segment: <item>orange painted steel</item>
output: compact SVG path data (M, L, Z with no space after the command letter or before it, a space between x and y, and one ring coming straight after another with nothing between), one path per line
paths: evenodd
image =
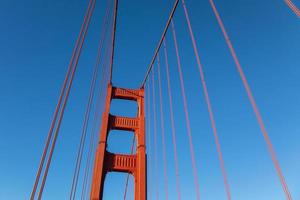
M144 97L144 89L135 90L131 89L116 88L109 83L107 92L105 108L102 118L102 125L100 133L100 139L97 149L92 182L91 189L90 200L102 200L103 196L104 185L106 174L109 172L118 172L131 174L134 178L135 188L134 190L135 200L146 200L146 156L145 133ZM110 130L116 130L133 131L137 140L136 153L128 155L109 152L106 150L108 137ZM119 116L114 116L110 114L110 105L112 99L120 99L136 101L138 105L138 113L136 118L123 117Z

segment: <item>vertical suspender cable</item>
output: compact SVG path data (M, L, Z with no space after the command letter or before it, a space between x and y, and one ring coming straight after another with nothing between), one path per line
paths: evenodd
M192 167L194 178L194 185L195 187L197 200L200 200L200 193L199 186L198 175L195 157L193 142L192 135L192 131L191 131L189 115L187 102L185 89L184 84L183 76L182 71L181 62L179 53L177 39L174 24L173 20L172 19L171 25L173 36L174 44L176 53L177 63L179 73L181 90L183 100L185 116L186 122L187 130L189 141L190 152L192 161Z
M197 46L195 38L190 19L185 2L185 0L182 0L183 9L184 9L185 16L189 31L192 42L193 48L197 63L201 81L206 102L210 120L212 128L216 146L222 174L223 175L223 179L228 200L231 200L231 194L230 187L228 182L227 173L226 171L223 157L220 143L215 120L211 103L208 91L202 64L200 60L199 52Z
M159 54L157 54L157 68L158 74L157 72L158 77L159 95L160 103L159 101L160 107L160 112L161 130L161 136L162 144L163 156L164 166L165 190L166 200L168 200L168 181L167 164L167 155L166 150L165 133L165 128L164 123L165 125L164 119L163 104L162 87L160 72L160 63Z
M177 196L178 200L182 199L181 198L180 184L179 169L179 165L177 149L176 138L176 134L173 109L173 104L171 88L170 75L169 71L169 67L168 56L166 46L166 41L164 40L163 44L164 48L165 64L166 68L167 84L168 88L169 106L171 122L172 137L172 141L173 145L175 167L176 179L176 184Z
M155 84L154 71L152 71L152 87L153 105L153 117L154 135L154 153L155 171L155 178L156 196L156 200L160 199L159 198L159 189L158 184L159 182L158 177L159 179L158 170L158 157L157 140L157 126L156 109L156 101L155 88Z
M160 69L161 71L160 63L159 52L157 55L158 77L159 92L160 106L160 110L161 128L162 146L163 154L164 172L164 176L165 194L166 195L165 199L168 200L168 184L167 167L167 158L166 151L165 136L164 119L163 108L163 104L162 87L161 78Z
M210 0L210 4L212 8L217 20L222 32L226 42L234 61L247 93L250 102L255 114L262 133L265 140L276 170L286 197L286 199L291 200L292 200L292 197L288 189L288 187L284 177L274 149L270 139L261 115L255 100L252 92L249 85L239 60L232 44L226 30L222 20L216 7L213 0Z
M74 65L71 76L69 85L68 86L63 104L61 110L56 129L54 133L53 140L50 150L46 165L45 171L43 177L41 184L40 190L38 195L38 199L41 199L43 191L47 177L49 169L51 163L52 157L56 142L58 134L63 116L64 112L67 102L71 87L73 82L74 76L76 71L79 58L81 53L82 47L84 43L85 38L90 22L91 17L93 13L95 5L95 1L93 1L92 7L90 12L88 16L87 23L86 27L83 33L83 38L78 51L78 55L75 60Z
M51 124L50 130L49 130L46 142L41 159L33 188L30 198L30 200L33 200L35 196L44 164L48 150L53 133L53 130L55 126L57 119L58 114L61 107L61 104L64 97L66 88L69 81L71 71L73 68L74 60L77 55L78 57L78 51L79 45L82 40L83 33L86 26L86 23L89 15L91 11L91 9L93 2L94 1L90 0L87 11L86 12L83 23L80 30L80 33L77 39L74 50L73 51L72 57L70 61L65 79L63 85L57 105L55 111Z

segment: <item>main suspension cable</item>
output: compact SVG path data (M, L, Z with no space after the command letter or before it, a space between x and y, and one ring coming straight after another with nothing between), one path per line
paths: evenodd
M245 88L250 102L253 109L259 125L264 138L267 144L268 149L271 155L272 160L276 170L279 178L287 200L292 200L292 197L290 193L286 182L284 177L274 149L270 139L261 115L256 102L245 75L244 73L241 65L234 48L231 42L224 25L222 20L213 0L209 0L210 4L212 8L218 23L221 30L225 39L227 45L229 49L234 61L242 81Z
M212 128L216 146L222 174L223 175L223 179L228 200L231 200L231 194L230 187L228 182L227 173L226 171L223 157L221 147L217 130L216 124L212 107L210 99L206 82L203 67L200 58L198 49L195 38L190 19L188 11L185 2L185 0L182 0L182 3L186 20L192 42L193 48L197 63L204 94L207 107Z
M161 37L159 41L153 56L151 61L146 72L146 74L141 86L141 88L143 88L153 67L155 60L160 49L165 36L168 30L170 23L177 8L179 1L180 0L176 0L174 4L168 19L163 32Z
M111 37L112 41L111 40L112 44L111 57L110 65L109 80L110 84L112 81L112 74L114 58L115 44L116 32L117 22L118 6L118 0L114 0L115 4L114 5L113 23L112 30L112 39Z

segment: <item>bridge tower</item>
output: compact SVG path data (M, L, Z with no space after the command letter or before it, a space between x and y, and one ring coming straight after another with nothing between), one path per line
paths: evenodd
M104 187L105 177L108 172L115 172L128 173L134 176L134 192L135 200L146 200L146 162L145 129L144 100L144 89L133 90L133 89L116 88L109 84L108 86L104 112L102 118L102 123L100 133L100 139L97 148L92 181L90 199L93 200L102 200ZM137 143L136 148L136 153L131 155L125 155L107 151L107 139L108 139L110 130L117 130L132 131L135 135ZM138 105L138 109L137 116L134 118L119 116L115 116L110 114L111 99L121 99L125 100L136 101Z

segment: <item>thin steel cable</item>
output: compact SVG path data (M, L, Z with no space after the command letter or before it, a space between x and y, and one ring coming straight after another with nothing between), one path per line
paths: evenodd
M174 154L174 161L176 177L176 186L177 196L178 200L182 199L181 198L180 180L179 171L179 165L177 149L176 136L176 132L174 119L173 106L173 102L171 88L170 76L169 69L169 64L167 50L166 43L165 39L163 43L164 48L165 62L166 70L167 82L168 90L169 106L171 123L172 137L173 148Z
M217 9L213 0L210 0L210 4L212 8L224 37L227 45L229 49L234 61L242 81L247 93L250 102L253 109L259 125L262 133L265 140L273 162L279 178L287 200L292 200L292 197L288 189L288 187L284 177L274 149L270 139L261 115L255 100L252 92L249 85L239 60L232 44L226 30L222 20Z
M157 67L158 73L158 77L159 93L159 97L160 103L159 101L160 106L160 110L161 128L162 145L163 155L164 173L164 177L165 195L165 199L168 200L168 184L167 167L167 157L166 150L165 133L164 120L163 103L162 89L161 76L161 71L159 53L157 55L157 63L158 69Z
M81 43L79 48L78 55L75 60L74 64L74 68L73 68L70 80L62 107L58 121L55 132L53 137L53 141L50 150L49 155L47 161L45 170L41 184L40 191L39 189L38 199L41 199L43 191L47 177L49 169L51 163L52 157L56 142L60 127L64 112L66 106L70 91L73 81L75 74L77 68L78 62L81 52L85 39L85 37L89 27L91 17L93 13L95 5L95 1L93 1L91 11L88 16L87 25L85 30L83 34L83 39Z
M298 17L299 19L300 17L300 12L299 8L297 8L295 4L290 0L285 0L285 1L288 6Z
M198 49L195 38L189 15L185 2L185 0L182 0L183 9L184 9L185 16L189 31L191 40L192 42L193 48L197 63L199 73L205 99L207 107L212 128L216 146L222 174L225 188L227 197L228 200L231 200L231 193L230 186L228 180L227 172L226 170L219 138L217 129L214 115L208 90L205 78L205 76L202 63L201 62Z
M98 70L99 68L97 67L94 69L93 76L90 88L90 93L88 99L88 104L87 104L85 113L81 136L80 143L78 150L76 161L76 166L74 172L72 183L72 186L70 196L70 200L74 198L75 200L78 181L79 176L80 172L82 158L85 145L86 136L89 123L90 115L91 108L94 97L95 85L95 83L97 79Z
M159 198L159 194L158 179L159 178L158 171L158 159L157 142L157 126L156 109L156 101L155 88L155 84L154 71L152 71L152 85L153 107L153 118L154 136L154 153L155 171L155 178L156 196L156 200L160 199Z
M176 54L178 71L179 71L180 83L182 96L183 100L185 116L186 123L188 136L189 140L190 153L192 161L192 167L194 179L194 184L196 192L196 196L197 200L200 200L200 193L199 186L198 175L195 157L194 148L193 144L192 133L190 125L189 113L188 108L186 95L183 77L181 63L178 46L175 28L173 20L172 19L171 26L173 37Z
M75 45L70 62L68 68L63 85L62 89L61 90L58 102L53 116L51 124L46 141L40 162L34 185L32 191L31 195L30 200L33 200L35 196L38 185L40 178L41 173L43 168L47 153L51 139L53 134L53 130L55 126L57 119L58 114L61 107L61 103L65 94L65 90L69 81L70 74L73 67L74 59L78 52L78 50L79 44L82 38L83 31L86 24L86 21L90 12L92 1L90 1L85 15L84 20L81 26L80 32Z

